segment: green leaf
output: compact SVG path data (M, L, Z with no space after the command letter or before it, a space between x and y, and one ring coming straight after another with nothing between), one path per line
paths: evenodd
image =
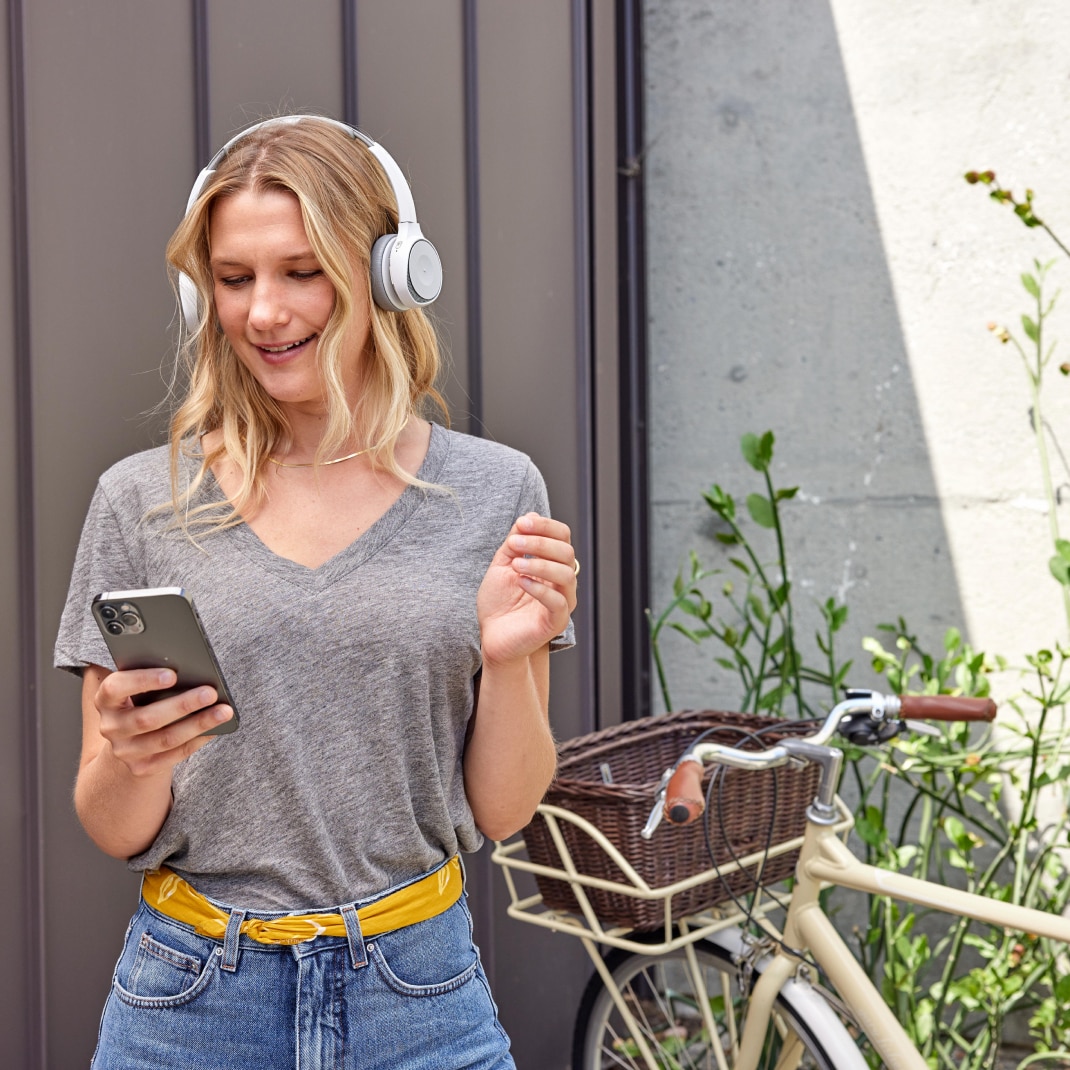
M775 528L775 512L773 506L768 499L761 495L753 493L747 496L746 502L749 514L756 524L768 529Z
M774 437L772 431L767 431L761 437L748 433L743 436L740 443L742 455L748 464L758 472L765 472L768 468L773 456Z
M671 622L670 627L678 633L683 635L697 645L700 643L702 638L706 637L710 634L708 630L692 630L687 628L678 622Z
M1065 586L1070 586L1070 562L1060 555L1051 557L1048 562L1051 573L1058 582Z
M1023 286L1030 295L1039 299L1040 295L1040 287L1035 277L1027 273L1022 273L1021 278Z
M727 546L738 545L740 541L740 537L733 533L726 533L720 532L715 534L716 540Z
M732 520L735 516L735 500L719 486L714 484L711 489L703 494L703 498L714 511L727 520Z
M1070 562L1070 541L1063 539L1056 539L1054 544L1057 551L1063 558Z
M1021 318L1022 326L1025 333L1032 342L1037 343L1039 336L1039 329L1035 321L1027 315L1023 314Z
M697 601L688 598L684 598L679 601L679 607L684 613L707 621L712 611L712 605L706 600L701 598Z
M777 687L762 696L757 705L757 710L767 710L776 707L779 703L785 690L781 687Z
M962 641L960 632L956 627L951 627L945 632L944 641L944 647L946 651L950 652L956 649L960 646Z
M777 489L774 496L774 500L779 501L793 499L797 494L799 490L799 487L794 487Z
M861 839L867 844L875 847L880 845L886 837L885 824L880 810L873 806L867 806L864 813L856 816L856 831Z

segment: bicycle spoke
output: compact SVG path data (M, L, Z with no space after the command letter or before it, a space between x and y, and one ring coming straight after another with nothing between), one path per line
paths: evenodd
M691 961L681 950L664 955L620 955L609 961L616 988L627 1007L633 1023L626 1025L619 1008L601 982L592 985L588 1008L581 1014L575 1060L576 1070L724 1070L734 1066L738 1055L738 1043L748 1006L747 987L741 987L730 953L713 944L701 943ZM842 1052L844 1044L853 1047L849 1033L837 1020L834 1026L826 1016L810 1014L810 1010L829 1007L818 992L801 993L778 998L760 1056L759 1070L831 1070L837 1063L826 1052ZM639 1041L644 1042L651 1054L651 1063L644 1058ZM713 1037L706 1023L712 1016L715 1028Z

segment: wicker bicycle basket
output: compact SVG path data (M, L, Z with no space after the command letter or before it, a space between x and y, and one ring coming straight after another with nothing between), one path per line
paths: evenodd
M560 743L558 774L544 801L576 813L596 826L652 888L663 888L699 872L760 852L803 835L806 808L816 794L819 771L814 765L755 771L708 765L703 778L703 791L716 776L710 807L703 819L686 827L673 827L663 822L649 841L639 836L650 813L663 772L674 763L700 733L709 732L706 739L746 749L766 749L787 736L811 734L813 725L754 715L706 710L681 712L634 721ZM792 875L798 852L793 850L690 888L674 895L671 910L673 921L754 891L759 873L763 886ZM587 895L601 923L639 930L657 928L665 923L665 903L588 886ZM627 878L601 847L575 824L562 820L559 827L578 871L587 876L629 885ZM538 814L522 833L530 861L560 870L562 863L544 818ZM568 882L537 874L537 886L548 908L577 913L580 907ZM707 849L704 822L708 825L713 862Z

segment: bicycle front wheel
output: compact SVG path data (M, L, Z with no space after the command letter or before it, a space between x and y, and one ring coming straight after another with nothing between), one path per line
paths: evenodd
M660 956L613 950L605 962L636 1026L629 1026L598 973L593 976L581 1001L574 1037L572 1070L649 1070L635 1032L645 1040L658 1070L710 1070L735 1064L746 1005L746 993L740 991L735 953L741 939L737 929L693 944L699 971L695 978L683 948ZM820 991L803 982L793 981L782 988L768 1029L760 1067L781 1070L866 1070L868 1064L851 1033ZM715 1029L712 1037L702 1007L707 999Z

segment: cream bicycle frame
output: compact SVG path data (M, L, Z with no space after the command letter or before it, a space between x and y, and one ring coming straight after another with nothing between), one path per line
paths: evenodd
M677 922L675 931L669 916L671 896L712 876L709 870L662 890L649 888L608 840L584 819L554 806L542 806L564 866L563 870L533 864L524 858L522 841L496 845L492 860L502 866L511 897L509 916L580 937L650 1069L660 1067L597 949L599 943L654 955L684 948L697 992L704 992L703 976L693 952L694 941L748 920L735 909L709 911ZM844 805L837 799L836 818L822 823L809 814L783 929L783 944L806 952L832 983L841 1002L891 1070L928 1070L925 1062L879 992L820 908L819 893L824 886L837 885L1024 932L1070 943L1070 919L972 894L861 863L842 840L852 823ZM779 948L766 960L752 992L734 1070L756 1070L762 1046L778 992L804 965L799 958ZM583 888L603 887L642 898L666 900L665 939L660 943L636 943L622 930L603 927L594 914ZM563 820L577 824L602 844L632 884L621 885L583 876L574 864L557 824ZM541 896L520 896L512 871L536 873L571 883L583 917L540 910ZM765 917L778 904L759 895L751 914L767 929L773 929ZM718 1035L706 1000L702 1001L709 1036ZM723 874L757 859L748 858L719 871ZM719 1048L714 1049L719 1066L728 1070L728 1064ZM798 840L779 846L779 850L800 847Z
M991 899L860 863L830 828L809 820L797 868L797 881L786 916L783 939L786 945L806 950L832 983L840 999L891 1070L927 1070L925 1062L878 991L819 906L818 893L824 885L836 885L903 901L947 913L1070 943L1070 920L1064 917ZM753 1070L757 1066L762 1040L777 991L800 964L797 959L781 951L763 972L752 993L736 1070Z

